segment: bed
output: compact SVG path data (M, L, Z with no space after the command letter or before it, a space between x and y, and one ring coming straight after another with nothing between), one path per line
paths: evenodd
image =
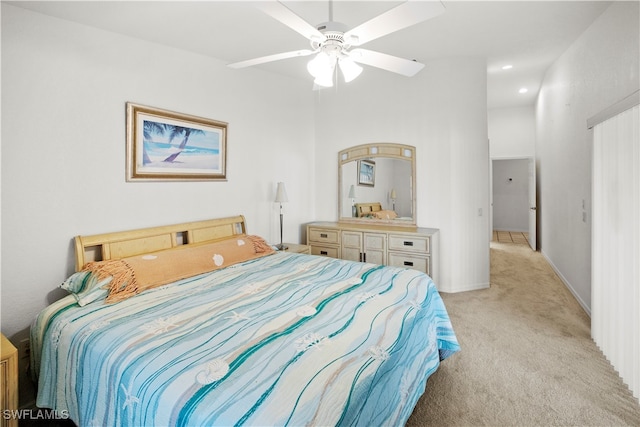
M230 243L251 247L243 216L76 238L76 273L63 283L94 284L72 289L69 295L47 307L34 320L31 330L33 372L38 383L37 406L66 413L78 425L136 426L293 425L404 425L440 362L460 349L444 305L430 277L418 271L302 254L265 250L246 260L235 258L213 270L139 290L116 302L108 302L109 281L86 267L140 259L153 259L209 251L221 254Z
M388 220L397 218L397 215L395 211L382 209L381 202L370 202L368 203L356 203L356 212L358 217L363 218L384 219Z

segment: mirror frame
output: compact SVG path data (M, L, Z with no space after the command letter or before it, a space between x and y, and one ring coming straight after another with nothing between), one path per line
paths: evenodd
M339 152L338 157L338 217L340 222L345 222L367 224L381 224L395 226L416 226L417 222L416 201L416 155L414 146L394 143L371 143L351 147ZM376 220L342 216L343 197L342 190L342 166L346 163L366 159L373 159L376 158L391 158L411 161L411 177L412 187L411 191L412 203L412 220L401 221L377 219Z

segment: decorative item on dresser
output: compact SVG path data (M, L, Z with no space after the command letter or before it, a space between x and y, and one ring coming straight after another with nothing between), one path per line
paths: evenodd
M16 348L2 333L1 338L0 382L1 386L0 393L0 410L5 411L6 410L13 411L18 410L18 353ZM0 418L0 426L5 427L18 427L18 417L5 417L4 411Z
M438 284L438 246L439 230L431 228L409 227L401 227L385 225L345 223L333 222L315 222L307 225L307 242L311 249L311 254L327 256L335 258L415 269L424 272L430 276Z

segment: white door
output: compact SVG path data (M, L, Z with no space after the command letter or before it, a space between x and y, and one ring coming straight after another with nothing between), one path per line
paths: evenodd
M529 158L528 167L528 172L529 178L528 187L529 209L529 216L528 239L530 245L533 250L537 250L537 241L536 237L537 229L537 219L536 184L536 170L535 157Z

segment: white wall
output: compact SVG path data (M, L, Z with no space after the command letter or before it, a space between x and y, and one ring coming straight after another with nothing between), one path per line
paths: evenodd
M534 105L530 106L492 109L488 110L488 131L490 142L490 155L492 159L499 158L513 158L534 157L535 153L535 126Z
M349 85L339 84L336 88L318 92L316 104L316 210L318 220L337 220L337 157L339 151L350 146L373 142L394 142L416 146L417 164L417 221L419 226L440 228L440 276L439 291L451 292L484 287L489 285L489 224L488 219L489 197L489 154L487 130L486 91L486 64L483 59L457 58L429 62L419 74L409 79L367 67L361 76ZM482 216L477 215L481 208Z
M492 174L493 228L495 230L528 232L529 223L529 188L528 159L493 159L492 164Z
M2 331L15 342L27 336L28 327L38 311L64 294L57 287L73 270L72 236L241 214L246 216L249 231L279 242L278 206L274 202L276 182L285 181L290 202L285 207L285 240L297 243L300 238L300 224L314 219L312 208L314 171L313 152L314 132L313 99L308 83L251 69L236 71L213 59L37 14L2 3ZM125 103L129 101L229 122L227 182L125 183Z
M544 254L586 310L591 308L591 217L591 164L592 136L586 125L587 119L640 88L640 26L638 2L614 2L572 45L547 71L536 103L536 153L539 166L538 180L540 189L540 202L538 206L541 224L541 247ZM583 210L587 215L583 222Z

